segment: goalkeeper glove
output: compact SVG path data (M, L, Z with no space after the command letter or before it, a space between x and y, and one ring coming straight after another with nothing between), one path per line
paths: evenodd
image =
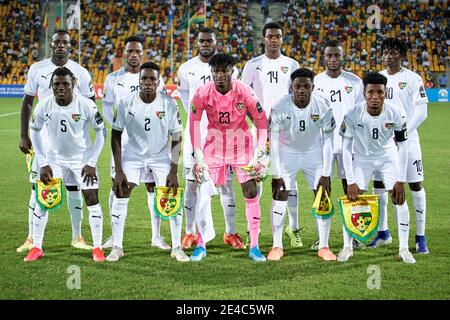
M209 180L209 169L207 164L205 160L204 159L203 152L198 148L194 150L194 163L193 172L196 182L200 184Z

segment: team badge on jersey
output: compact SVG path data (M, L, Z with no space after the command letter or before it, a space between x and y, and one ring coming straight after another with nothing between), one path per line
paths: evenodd
M95 120L98 126L100 124L103 122L103 118L101 114L99 114L101 113L97 111L94 117Z
M320 115L318 114L311 114L311 118L313 121L314 122L318 121L320 117Z
M161 120L162 119L163 119L165 115L165 111L156 111L156 117Z
M394 128L395 124L393 123L385 123L385 127L388 129L390 129Z
M280 68L283 73L285 74L289 71L289 67L283 66L280 67Z
M34 123L36 118L34 111L31 117L31 123Z
M179 214L182 209L183 205L183 188L178 188L176 197L173 195L173 191L169 193L169 187L155 187L154 208L155 211L160 218L164 220L168 220L174 218L178 214Z
M399 82L398 84L400 89L403 90L405 87L406 89L407 83L408 82Z
M340 197L339 202L341 216L344 227L351 237L364 242L372 236L378 230L379 218L378 210L379 208L379 202L378 195L359 195L357 201L349 201L346 196Z
M72 119L76 122L78 122L81 118L81 114L72 114Z
M344 88L347 93L349 94L353 91L353 87L351 86L345 86Z
M238 104L237 102L235 106L238 111L241 111L244 107L244 103L240 102Z
M340 132L341 134L345 134L346 130L346 126L345 122L342 122L341 126L340 127Z
M192 103L191 102L190 107L191 111L194 113L196 113L196 108L194 104Z
M58 178L53 178L46 186L41 180L37 180L37 182L35 186L36 190L36 202L43 210L47 210L52 211L58 209L64 202L65 195L64 188L62 183L62 179Z
M256 108L258 112L258 113L262 113L263 112L263 108L261 104L258 102L257 101Z

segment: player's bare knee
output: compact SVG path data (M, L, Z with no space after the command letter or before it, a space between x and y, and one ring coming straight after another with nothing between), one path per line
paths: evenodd
M384 189L385 187L383 182L381 181L374 181L373 184L374 188L380 189Z
M98 194L98 189L86 189L88 190L83 190L83 194L87 206L91 206L95 205L99 203Z
M153 182L151 183L145 183L146 188L149 193L153 193L154 191L154 189L156 185L157 184Z
M246 199L252 199L254 198L258 195L256 183L253 179L242 184L243 194Z
M275 196L274 192L272 192L273 196L272 195L273 200L280 201L287 201L289 196L289 191L279 191L277 195Z
M420 182L416 182L412 183L409 183L410 190L414 192L419 192L422 188L422 183Z

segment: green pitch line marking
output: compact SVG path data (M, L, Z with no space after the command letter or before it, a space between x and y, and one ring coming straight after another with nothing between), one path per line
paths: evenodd
M14 112L12 113L0 114L0 118L1 118L17 114L21 113L19 112Z

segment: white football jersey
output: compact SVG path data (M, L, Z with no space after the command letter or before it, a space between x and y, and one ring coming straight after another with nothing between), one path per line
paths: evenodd
M48 161L62 163L82 163L88 160L92 151L92 144L90 134L91 127L96 131L105 130L103 118L92 100L80 95L74 95L73 101L68 106L61 106L57 104L54 96L47 97L39 101L30 120L30 129L39 130L45 125L47 127L49 147L46 152L46 157Z
M413 119L415 115L415 107L421 104L428 103L425 88L421 77L414 72L402 67L400 71L393 75L388 75L387 70L380 71L388 80L386 87L386 94L385 99L402 108L406 115L407 119ZM410 132L408 132L410 141L415 141L419 142L419 138L417 130Z
M270 111L277 101L289 94L290 76L292 72L299 68L298 62L293 59L286 56L282 55L276 59L270 59L264 54L263 54L246 62L241 78L241 81L253 88L258 99L266 112L268 118L270 114Z
M189 107L189 103L192 99L194 95L195 91L198 87L207 83L213 80L211 70L209 63L202 62L199 56L196 56L181 65L178 70L178 88L179 92L188 92L189 101L183 101L184 106L187 111ZM235 66L233 72L232 78L237 80L239 71Z
M271 116L270 130L273 132L279 132L280 142L279 140L280 152L299 153L309 152L314 150L322 148L322 143L321 132L329 132L335 129L335 122L332 111L327 100L319 95L312 95L310 102L305 108L300 108L295 105L291 94L281 99L273 108Z
M182 131L181 120L176 102L173 98L162 92L158 92L154 101L149 104L143 102L139 95L138 91L126 97L119 100L114 117L112 127L115 130L122 131L126 129L128 136L128 142L122 145L122 161L144 161L151 157L170 154L171 148L169 144L170 140L170 134L177 132Z
M394 140L394 131L402 133L406 139L406 117L402 109L388 102L385 102L382 113L378 116L372 116L366 111L367 106L366 103L357 106L346 115L340 129L341 136L353 138L353 152L356 157L373 159L374 160L391 159L392 155L396 155L397 149Z
M103 101L112 104L117 104L118 100L134 92L139 91L140 87L139 82L139 73L131 73L126 71L124 67L110 74L106 77L105 82L104 90ZM158 91L164 90L164 80L160 74L160 83L158 87Z
M333 137L333 153L342 153L342 139L339 133L339 129L344 118L344 115L356 106L365 102L363 94L363 82L359 77L352 73L344 71L336 78L329 77L325 72L323 72L314 77L314 92L318 93L325 97L329 102L337 125Z
M59 67L52 62L50 58L48 58L31 65L27 75L27 82L24 88L24 93L31 96L35 96L37 93L38 101L48 96L53 94L53 90L50 87L50 81L55 69ZM90 99L95 94L91 76L87 70L76 62L69 59L67 63L64 67L67 67L75 76L77 80L74 92L82 95Z

